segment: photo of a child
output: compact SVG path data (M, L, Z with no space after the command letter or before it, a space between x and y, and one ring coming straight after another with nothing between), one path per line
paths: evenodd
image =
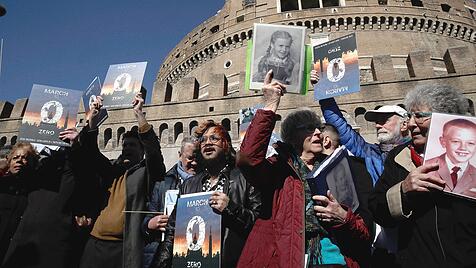
M259 24L255 24L253 40L253 50L251 68L251 81L250 88L256 89L260 89L262 85L267 72L273 70L274 79L288 86L287 91L293 93L299 93L301 88L304 59L304 42L305 28L301 27L277 25Z

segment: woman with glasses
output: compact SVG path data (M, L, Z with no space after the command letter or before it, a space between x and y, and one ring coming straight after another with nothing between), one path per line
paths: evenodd
M461 93L448 86L434 85L427 85L416 88L406 95L405 104L410 114L409 127L412 139L410 144L401 145L390 152L384 167L384 172L377 183L369 200L369 206L376 222L385 227L392 227L397 226L399 231L397 261L400 267L476 267L476 216L476 203L467 200L442 194L446 181L430 173L438 168L438 163L422 165L432 112L458 114L467 114L468 103Z

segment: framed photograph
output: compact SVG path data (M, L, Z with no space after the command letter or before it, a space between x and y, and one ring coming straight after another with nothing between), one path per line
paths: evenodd
M274 80L278 81L286 85L286 89L288 93L300 93L302 88L305 59L305 27L265 24L254 24L253 41L253 45L251 58L250 83L250 89L261 89L265 76L269 70L273 70Z
M444 192L449 194L468 198L476 201L476 161L475 157L476 151L476 118L468 116L433 113L431 119L431 123L425 153L424 163L438 163L440 168L436 171L432 171L434 175L442 178L445 182Z

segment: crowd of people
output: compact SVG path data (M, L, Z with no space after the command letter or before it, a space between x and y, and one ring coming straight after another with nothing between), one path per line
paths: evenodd
M208 203L214 212L221 215L221 267L476 267L476 218L471 216L476 210L476 201L443 194L443 189L453 189L465 179L471 181L474 168L469 162L476 147L476 124L460 121L446 124L440 141L446 152L432 161L423 162L432 112L467 115L468 105L462 94L452 87L434 84L429 84L410 89L405 98L405 106L387 105L365 112L365 120L375 123L378 144L369 143L347 123L333 98L319 101L325 124L314 110L305 107L290 112L281 124L281 140L274 145L274 155L266 157L269 142L278 117L277 113L281 98L286 92L286 84L273 79L272 69L264 78L263 95L264 107L257 111L249 126L239 150L235 151L228 131L219 123L209 120L200 123L192 136L183 139L176 164L167 172L158 137L143 113L144 100L140 93L135 96L132 110L137 120L138 128L122 135L122 152L118 159L110 160L101 153L98 147L97 115L103 104L99 96L86 116L86 124L81 130L67 129L59 137L72 146L55 150L45 147L38 152L32 144L20 142L9 148L2 148L0 166L0 267L11 268L25 267L136 268L172 267L176 210L166 213L165 201L168 190L178 190L178 195L213 191ZM326 170L325 189L316 188L310 182L338 152L344 159ZM467 129L474 140L456 143L458 127ZM444 161L451 161L445 177L436 171ZM318 73L311 71L311 84L319 81Z

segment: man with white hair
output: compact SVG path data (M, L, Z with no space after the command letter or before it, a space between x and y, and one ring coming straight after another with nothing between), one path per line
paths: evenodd
M383 172L385 159L390 151L397 146L410 141L408 126L408 114L406 110L399 106L395 105L386 105L374 110L369 110L364 114L364 118L368 121L375 122L378 144L369 143L347 123L334 98L327 98L319 101L324 119L327 123L332 125L338 130L340 137L340 143L346 147L350 152L356 156L365 160L366 167L372 178L374 186ZM393 256L386 252L395 253L397 249L396 237L397 238L396 230L387 228L382 232L377 224L376 236L372 261L373 266L377 267L392 262ZM312 70L310 79L312 84L318 83L319 78L318 73Z
M353 154L358 157L365 159L365 163L375 185L383 171L383 167L385 159L389 151L398 145L409 141L408 122L408 118L407 111L400 106L392 105L386 105L374 110L367 111L364 116L367 121L375 122L376 126L378 144L367 143L364 138L349 125L343 116L334 98L330 98L319 101L325 122L337 128L340 136L340 142ZM317 72L313 70L311 73L311 83L315 84L319 79Z

